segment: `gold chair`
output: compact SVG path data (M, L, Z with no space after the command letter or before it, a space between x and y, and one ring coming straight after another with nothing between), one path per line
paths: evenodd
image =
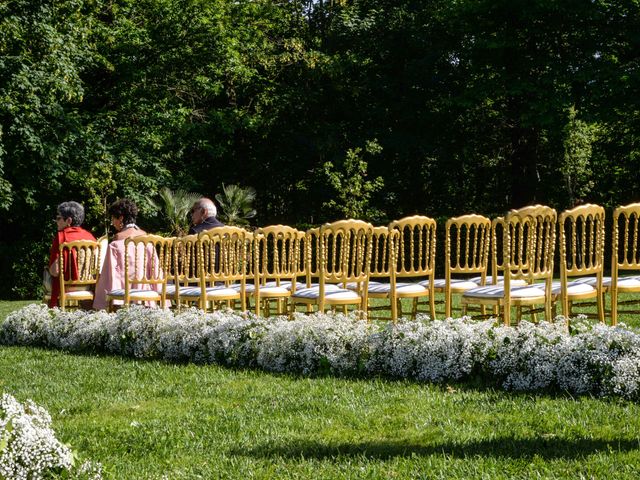
M615 208L613 218L612 253L611 279L610 283L611 305L611 325L617 325L618 305L638 304L638 300L628 300L621 302L618 297L620 293L640 293L640 275L620 277L620 272L628 273L640 270L640 203L634 203ZM621 313L639 314L640 310L626 310Z
M504 283L467 290L462 297L463 304L484 304L503 308L503 323L509 326L512 305L517 307L517 322L521 319L521 306L544 305L545 319L552 320L552 299L553 258L555 250L555 239L557 215L556 211L549 207L536 205L510 211L504 219L502 237L504 266ZM513 280L526 281L526 286L513 285ZM531 285L538 280L544 281L544 285Z
M318 232L317 239L318 252L317 263L318 285L314 285L310 282L312 273L307 273L309 287L296 290L291 296L291 314L295 309L296 304L303 304L309 307L317 306L318 311L324 312L326 306L342 306L346 309L347 305L357 305L364 312L367 304L367 285L369 277L369 268L371 257L371 246L373 226L365 222L351 219L339 221L323 225ZM352 282L364 285L358 289L361 294L343 287ZM311 242L307 242L307 256L312 254ZM309 265L315 259L308 257L307 261Z
M275 301L278 314L283 314L286 310L288 300L297 287L302 285L297 284L297 277L300 271L302 241L306 234L292 227L280 225L274 225L257 229L253 234L253 274L254 282L251 286L247 285L247 293L254 298L256 315L260 315L262 306L266 312L266 316L270 316L270 302Z
M434 284L435 292L444 292L445 317L451 317L453 294L461 295L466 291L487 284L487 276L492 226L491 220L481 215L472 214L448 219L446 223L445 258L445 279L435 279ZM475 281L468 278L453 278L452 275L470 275L479 274ZM481 306L481 314L485 315L484 306ZM463 315L467 309L463 308Z
M98 279L100 271L100 259L102 254L100 243L92 241L80 240L63 243L59 246L58 265L59 276L57 280L60 286L59 299L59 306L64 311L69 307L77 307L81 301L93 301L95 285Z
M171 298L174 306L179 310L184 306L200 305L200 296L201 292L200 283L200 273L198 261L198 234L193 234L176 238L173 243L172 254L172 267L166 292L168 298Z
M167 307L166 300L167 273L170 269L172 238L167 238L150 234L127 238L124 242L125 259L124 264L124 289L118 289L108 292L107 296L109 312L114 310L114 301L121 300L126 307L133 302L139 302L143 303L156 302L163 308Z
M373 306L368 302L367 309L368 319L387 319L384 317L373 317L370 312L390 310L390 318L395 324L398 316L398 299L397 292L413 288L410 284L397 284L395 275L397 262L399 230L386 227L374 227L372 234L372 250L367 294L368 300L375 299L389 299L389 307L384 305ZM362 283L351 282L346 285L348 289L361 293L360 289ZM417 286L420 290L425 287Z
M504 252L503 245L504 229L505 225L504 221L504 217L497 217L491 221L490 247L491 257L491 272L486 275L484 279L485 283L483 285L483 276L481 275L470 278L470 280L479 286L494 285L499 285L504 283ZM511 278L511 286L522 286L527 285L527 282L521 279L517 279Z
M388 228L398 230L398 254L395 275L397 288L401 283L404 287L402 291L396 290L398 300L406 298L413 299L412 318L415 318L418 312L418 303L420 298L426 298L429 305L429 313L432 319L435 318L434 281L436 248L436 221L432 218L415 215L391 222ZM398 316L402 316L402 306L401 301L397 303L399 309ZM415 282L399 282L403 279L422 280Z
M237 301L240 302L241 311L246 311L246 282L248 263L248 245L251 234L242 228L230 226L224 226L201 232L198 236L198 255L200 291L199 298L201 308L206 311L210 303L213 309L223 301L229 307Z
M560 300L563 315L568 319L572 314L572 306L574 302L592 298L596 298L597 310L597 317L600 322L604 322L604 298L603 275L604 239L604 228L605 212L603 207L589 204L579 206L561 213L559 219L560 271L560 282L554 282L552 286L552 293ZM569 280L576 277L581 277L573 281Z

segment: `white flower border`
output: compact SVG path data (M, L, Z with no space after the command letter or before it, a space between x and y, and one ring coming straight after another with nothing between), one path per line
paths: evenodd
M171 362L217 363L223 365L260 368L269 371L316 375L320 374L385 376L431 382L457 381L478 377L489 384L502 386L506 390L533 391L566 391L572 394L585 394L640 399L640 334L623 326L592 325L580 321L572 322L572 333L567 333L565 321L532 323L523 322L517 327L498 326L491 320L479 322L467 318L430 321L425 317L412 321L401 321L396 325L367 323L352 315L330 314L296 315L292 320L282 317L268 319L226 311L207 313L194 309L178 313L134 307L111 314L103 312L65 312L34 304L10 314L0 327L0 344L39 346L77 352L101 352L138 358L161 359Z

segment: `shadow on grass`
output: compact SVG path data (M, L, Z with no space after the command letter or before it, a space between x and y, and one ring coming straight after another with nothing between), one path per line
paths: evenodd
M545 460L564 459L580 459L599 452L603 453L626 452L640 449L640 439L630 439L604 440L582 438L576 439L550 438L539 437L530 439L503 438L463 443L439 443L423 445L410 442L370 442L329 444L307 441L278 445L269 444L259 445L251 449L245 449L229 452L235 455L262 458L280 457L279 458L327 460L339 457L361 457L372 459L386 460L398 457L445 455L457 458L484 457L518 459L528 459L537 456Z

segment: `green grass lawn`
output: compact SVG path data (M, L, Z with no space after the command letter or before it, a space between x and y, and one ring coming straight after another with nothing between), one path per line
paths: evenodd
M22 400L31 398L51 411L58 436L83 456L103 463L106 478L120 479L277 478L576 478L638 478L640 474L640 405L625 401L511 393L457 384L436 386L403 381L298 377L228 369L216 366L177 365L104 356L83 356L39 349L0 347L0 388ZM0 319L25 303L0 302Z

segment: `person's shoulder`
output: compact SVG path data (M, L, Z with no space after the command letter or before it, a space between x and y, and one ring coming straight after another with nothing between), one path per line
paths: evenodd
M89 231L81 227L81 230L87 241L88 240L97 241L96 237Z
M147 235L147 234L144 230L138 229L127 229L127 230L123 232L119 232L114 235L114 240L124 240L128 238L131 238L143 235Z
M208 217L202 224L206 225L206 229L209 229L222 226L225 226L225 224L221 222L215 217Z

